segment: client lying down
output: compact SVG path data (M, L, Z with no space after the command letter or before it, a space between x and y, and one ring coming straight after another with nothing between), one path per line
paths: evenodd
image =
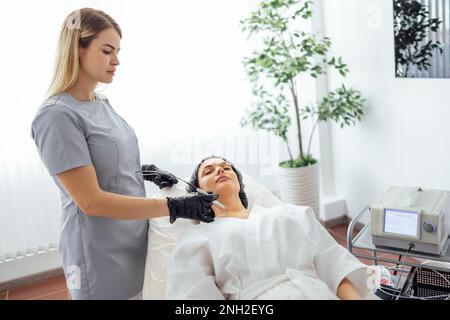
M208 157L200 163L193 174L191 182L200 188L220 195L219 201L226 206L227 212L214 206L215 222L194 225L185 230L177 241L168 265L166 295L166 299L358 299L364 297L369 291L366 284L368 275L366 266L335 241L318 221L310 208L284 204L271 208L263 208L256 205L249 211L241 174L232 164L220 157Z

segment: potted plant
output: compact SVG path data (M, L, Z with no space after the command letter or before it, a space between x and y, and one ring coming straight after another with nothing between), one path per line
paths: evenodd
M333 67L344 77L349 70L341 57L330 56L331 40L325 36L321 38L317 35L300 30L298 23L300 19L310 19L312 15L312 1L294 0L264 0L259 3L259 8L251 13L249 17L240 21L242 31L249 33L249 38L255 36L262 40L261 49L255 51L242 62L252 85L252 91L256 100L241 121L241 125L272 132L284 141L290 158L280 163L280 188L282 200L289 203L312 206L317 217L319 213L319 200L320 196L318 162L311 153L311 143L314 132L319 122L333 120L342 127L353 124L363 116L363 99L360 92L342 85L324 96L320 102L300 107L299 97L300 93L298 85L299 77L306 74L316 78L326 72L327 67ZM293 106L295 112L294 122L296 122L298 154L294 157L288 139L288 130L292 122L290 112ZM307 149L305 151L302 133L302 120L310 118L314 123L308 141Z

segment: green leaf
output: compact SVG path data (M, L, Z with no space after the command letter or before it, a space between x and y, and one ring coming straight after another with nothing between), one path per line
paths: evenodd
M329 57L329 51L331 47L331 39L327 37L320 38L316 35L301 30L298 19L309 19L312 15L312 1L290 0L260 0L258 9L254 11L245 19L240 20L241 30L260 43L259 49L243 59L243 65L249 80L252 84L252 90L255 100L240 122L242 126L247 126L257 130L265 130L274 134L282 139L289 146L287 134L292 122L291 111L295 111L294 119L305 120L309 118L320 121L332 120L342 127L351 124L360 119L363 114L363 105L364 101L358 91L343 86L329 93L318 103L311 105L305 106L299 110L295 108L294 100L298 104L299 98L296 87L302 87L298 80L306 74L314 78L326 72L327 66L332 66L344 77L349 70L341 57ZM302 132L298 132L299 142L303 141ZM296 163L291 155L290 166ZM431 51L424 51L423 56L429 55ZM307 154L299 161L306 161Z

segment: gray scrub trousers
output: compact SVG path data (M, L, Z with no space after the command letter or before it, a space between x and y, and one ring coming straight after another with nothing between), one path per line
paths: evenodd
M92 164L95 168L100 188L105 191L130 196L145 197L144 179L136 171L140 170L140 157L137 138L133 129L114 110L105 96L96 93L96 100L91 102L79 101L67 93L61 93L47 99L40 107L32 123L31 134L43 162L60 191L62 206L62 211L59 247L65 274L72 299L129 299L142 291L143 285L147 247L148 220L117 220L103 217L91 216L84 213L65 190L56 175L69 169Z

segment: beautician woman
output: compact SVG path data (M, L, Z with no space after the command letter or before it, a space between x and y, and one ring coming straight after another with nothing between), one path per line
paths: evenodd
M119 26L110 16L101 11L89 8L83 8L72 13L66 18L60 34L56 67L47 100L42 104L32 123L32 135L44 164L61 192L62 214L59 246L65 274L72 299L127 299L139 297L143 284L147 246L148 218L169 216L173 222L178 217L212 222L211 205L218 195L193 193L184 197L157 199L146 198L137 139L133 129L111 106L107 98L94 91L99 82L111 83L119 63L118 56L122 34ZM169 186L179 181L171 175L163 172L153 165L143 165L157 172L148 178L160 187Z

